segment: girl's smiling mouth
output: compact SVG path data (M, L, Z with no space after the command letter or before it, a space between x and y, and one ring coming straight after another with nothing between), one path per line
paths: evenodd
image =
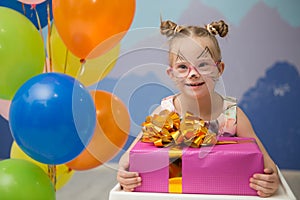
M206 83L204 82L199 82L197 83L187 83L184 85L192 87L200 86Z

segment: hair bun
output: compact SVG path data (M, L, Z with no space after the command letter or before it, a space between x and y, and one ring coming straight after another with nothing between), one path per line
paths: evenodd
M178 32L182 29L182 27L177 25L177 24L169 20L165 21L161 21L160 30L160 31L162 35L167 35L165 36L170 37L172 36Z
M217 34L221 37L225 37L227 35L228 31L228 25L222 20L221 20L217 22L213 22L207 25L206 24L206 28L210 34L214 35L218 35Z

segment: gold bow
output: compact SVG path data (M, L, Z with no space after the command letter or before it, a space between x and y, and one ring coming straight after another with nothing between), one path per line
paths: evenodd
M203 145L212 145L217 143L217 139L216 134L211 132L208 130L206 122L198 117L194 117L192 113L186 113L184 117L181 122L179 115L173 111L164 110L159 113L152 116L147 116L146 121L142 123L143 129L142 127L143 135L141 141L154 143L155 146L160 147L165 147L170 146L174 144L178 145L182 144L193 147L199 147Z

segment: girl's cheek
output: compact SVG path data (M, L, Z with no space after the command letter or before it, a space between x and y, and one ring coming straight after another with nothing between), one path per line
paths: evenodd
M174 81L176 85L180 85L184 84L184 80L185 81L183 78L178 78L174 77L173 81Z
M209 72L203 75L204 77L205 75L205 78L213 80L215 83L219 78L219 71L216 69L212 69L214 70L207 71Z
M216 81L217 83L219 77L218 74L210 74L206 75L203 75L203 78L209 90L213 90L216 84Z

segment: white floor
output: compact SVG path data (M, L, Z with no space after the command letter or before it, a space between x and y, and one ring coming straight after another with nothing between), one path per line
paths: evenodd
M76 171L69 182L63 187L57 191L57 200L108 200L110 190L115 186L117 182L116 177L117 169L117 165L114 163L109 163L96 168L91 170L81 171ZM297 199L300 199L300 171L286 170L281 170L281 171Z
M108 200L110 190L117 184L116 176L117 172L117 164L113 163L114 164L108 163L97 168L89 170L83 171L76 171L69 182L59 190L58 190L56 194L57 200Z

